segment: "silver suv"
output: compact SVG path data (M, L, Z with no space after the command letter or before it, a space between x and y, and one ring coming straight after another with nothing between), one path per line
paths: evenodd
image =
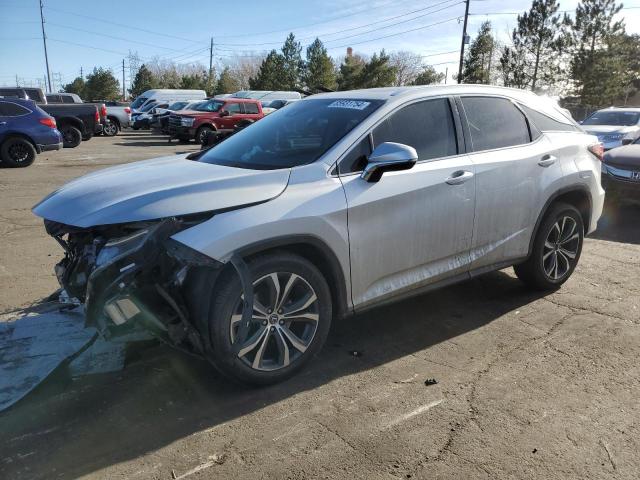
M296 372L319 351L327 336L331 322L375 306L513 265L522 281L537 289L556 289L570 277L579 259L584 235L595 230L605 196L600 184L602 145L547 100L523 91L492 87L464 85L376 89L315 95L277 111L212 148L195 154L167 157L106 169L72 181L40 202L33 211L45 219L46 230L59 241L67 253L55 270L66 297L85 305L87 321L108 337L141 325L180 348L207 358L223 373L247 383L264 384L280 381Z

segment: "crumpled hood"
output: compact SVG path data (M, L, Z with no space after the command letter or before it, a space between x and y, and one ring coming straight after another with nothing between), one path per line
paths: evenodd
M605 164L619 167L627 169L637 170L640 171L640 145L634 145L629 145L613 149L605 153L604 160Z
M124 223L233 208L267 201L279 195L286 188L291 169L269 170L253 170L213 165L185 159L186 154L149 160L109 168L86 175L70 182L46 197L33 208L33 213L48 220L84 228L91 226Z

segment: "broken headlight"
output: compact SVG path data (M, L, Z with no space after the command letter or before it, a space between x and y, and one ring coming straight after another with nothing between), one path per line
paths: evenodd
M149 229L144 229L135 232L130 235L109 240L103 245L96 258L96 266L99 267L109 263L120 256L134 250L142 244L149 234Z

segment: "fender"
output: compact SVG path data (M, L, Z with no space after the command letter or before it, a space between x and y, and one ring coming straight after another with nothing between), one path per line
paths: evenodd
M547 200L538 216L532 235L530 239L527 257L531 255L533 248L533 244L538 232L540 225L550 206L552 204L560 197L568 193L577 192L586 194L589 204L589 211L588 213L589 217L585 223L588 226L590 219L593 206L593 202L589 188L585 185L581 184L576 184L561 188L552 194Z
M326 243L316 236L303 234L295 234L276 237L246 245L233 252L233 255L237 255L244 258L266 251L281 248L287 248L296 253L300 253L299 250L309 247L317 251L322 255L324 261L321 266L313 259L307 258L326 275L327 273L330 275L327 279L330 289L335 297L335 303L334 307L338 317L346 316L347 314L352 313L352 308L349 304L348 299L349 298L344 273L336 256ZM301 256L306 257L303 252Z

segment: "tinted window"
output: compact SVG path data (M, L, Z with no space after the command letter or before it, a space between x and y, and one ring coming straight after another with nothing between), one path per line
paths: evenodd
M30 113L30 110L20 105L14 103L8 102L0 102L0 116L9 117L24 115Z
M390 116L374 129L373 133L374 147L384 142L394 142L408 145L414 147L417 151L419 160L425 160L449 156L457 154L457 146L455 129L451 110L448 99L437 99L416 103L405 107Z
M26 88L25 91L29 97L29 99L33 100L37 102L42 102L46 100L42 92L42 90L33 88Z
M257 104L251 103L245 103L244 105L246 114L257 114L259 113Z
M573 125L560 122L527 106L521 105L521 107L525 112L531 123L541 131L577 131L578 129Z
M240 104L238 103L229 103L225 104L224 109L230 113L232 115L240 113L241 109Z
M20 89L14 89L10 88L6 89L1 89L0 87L0 96L11 98L25 98L27 93Z
M193 110L211 112L217 112L225 103L218 101L208 101L206 102L198 103L197 105L193 106Z
M524 115L507 99L484 97L463 97L462 101L469 126L474 151L480 151L525 144L530 142L530 136L528 126Z
M62 103L63 100L62 99L60 95L51 94L47 94L49 95L46 95L47 102L52 103Z
M64 96L62 96L62 102L65 103L75 103L74 99L72 96L66 95Z
M623 126L633 126L638 124L640 120L640 112L618 111L598 111L582 122L585 125L600 125Z
M368 156L372 153L370 140L368 135L356 144L340 163L339 168L339 173L344 174L362 171L366 165L368 160Z
M202 162L242 168L259 169L270 169L287 168L312 163L320 157L379 107L383 102L378 100L319 98L301 101L274 112L258 122L226 139L206 152L200 159Z

